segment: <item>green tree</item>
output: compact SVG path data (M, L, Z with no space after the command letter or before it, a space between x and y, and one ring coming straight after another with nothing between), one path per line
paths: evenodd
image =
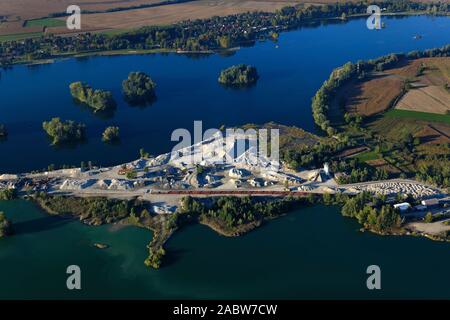
M433 214L430 212L429 212L425 215L424 222L429 223L433 222Z
M85 136L85 125L68 120L63 122L60 118L52 118L51 121L43 122L43 128L46 132L52 139L52 144L58 144L66 142L77 141L83 140Z
M259 77L258 73L255 67L242 64L233 66L221 71L218 81L222 84L230 86L247 86L256 83Z
M131 72L128 76L128 78L122 82L122 90L124 94L125 98L129 103L136 104L151 102L156 96L155 92L156 84L149 76L142 72Z
M113 142L118 141L120 137L119 134L119 127L113 126L111 126L106 128L102 135L102 141L107 142Z
M12 232L12 225L3 212L0 212L0 238L10 235Z
M83 103L87 105L92 108L95 112L102 111L110 110L116 108L116 103L114 100L111 92L102 90L93 90L90 86L85 83L79 82L75 82L70 84L70 90L72 97L78 101Z

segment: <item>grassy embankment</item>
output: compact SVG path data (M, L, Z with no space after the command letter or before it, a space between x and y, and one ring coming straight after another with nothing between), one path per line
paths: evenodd
M440 122L450 124L450 114L445 115L433 113L404 110L394 109L386 112L384 116L389 118L404 119L408 119L421 120L427 122Z

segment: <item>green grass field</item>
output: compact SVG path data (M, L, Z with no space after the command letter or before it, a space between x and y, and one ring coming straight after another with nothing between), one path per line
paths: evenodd
M396 118L421 120L425 121L438 122L443 122L449 124L450 124L450 115L444 115L432 113L419 112L415 111L403 110L393 109L385 113L386 118L387 117Z
M22 33L6 35L0 35L0 42L9 41L15 41L22 40L26 39L39 37L43 35L43 33L41 32L34 32L32 33Z
M25 27L34 27L38 26L39 27L57 27L64 26L66 25L65 21L52 18L42 18L40 19L29 20L27 22L26 20Z
M375 160L380 158L380 156L377 152L373 151L369 151L362 153L354 157L360 160L362 162L370 161L371 160Z

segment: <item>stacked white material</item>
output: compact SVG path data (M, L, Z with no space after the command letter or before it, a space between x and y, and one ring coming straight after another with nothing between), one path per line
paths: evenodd
M250 179L249 181L248 179L248 183L253 187L261 187L263 184L259 181L254 179Z
M133 183L129 181L126 180L114 179L110 181L112 182L111 183L108 188L110 190L128 190L133 188Z
M87 188L95 184L96 180L92 179L84 180L71 179L67 179L65 180L64 180L60 187L61 190L82 190Z
M246 174L243 170L235 168L231 168L233 169L230 169L228 174L230 178L236 179L240 179L247 175Z
M152 210L157 214L170 214L175 212L176 211L176 207L167 205L154 205L153 207L152 205Z
M109 186L111 182L111 180L99 180L97 183L97 188L102 189L108 189Z

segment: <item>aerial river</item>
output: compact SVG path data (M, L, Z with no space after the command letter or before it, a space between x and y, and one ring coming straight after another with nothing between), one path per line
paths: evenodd
M211 55L194 58L176 54L87 58L61 60L51 64L31 67L17 66L0 72L0 122L8 126L9 138L0 142L0 172L19 172L43 168L52 163L76 165L89 160L102 165L117 164L135 159L141 146L153 155L169 151L174 142L169 141L172 131L177 128L193 129L193 120L202 120L204 128L273 121L296 126L315 132L310 109L311 98L332 69L348 61L373 58L393 52L405 52L443 46L449 43L450 18L415 16L404 18L383 18L387 27L379 32L366 29L364 18L343 23L304 28L281 34L278 42L257 42L254 47L243 48L230 56ZM10 202L0 202L0 209L15 223L16 235L0 241L0 298L290 298L450 298L450 282L445 275L450 268L450 244L409 237L384 237L359 232L357 223L340 216L336 207L317 207L298 210L240 238L225 238L202 226L190 226L177 233L168 243L168 258L165 267L157 271L145 268L143 261L147 254L146 246L152 235L149 231L132 227L118 228L112 226L90 227L75 221L48 216L28 201L19 200ZM100 117L73 103L67 85L78 80L86 81L94 87L111 90L119 104L114 114L108 117ZM56 116L85 123L89 139L79 146L53 148L42 130L42 122ZM146 107L132 107L123 102L120 91L122 81L130 71L145 71L157 82L157 101ZM256 86L245 90L227 90L216 82L221 69L239 63L256 65L261 77ZM66 266L78 264L82 270L82 290L74 292L66 289ZM382 290L375 292L366 289L366 266L378 264L382 271ZM121 145L106 145L101 142L101 132L109 125L118 125L121 129ZM97 242L109 244L109 248L101 250L92 245ZM423 38L414 40L417 33Z

